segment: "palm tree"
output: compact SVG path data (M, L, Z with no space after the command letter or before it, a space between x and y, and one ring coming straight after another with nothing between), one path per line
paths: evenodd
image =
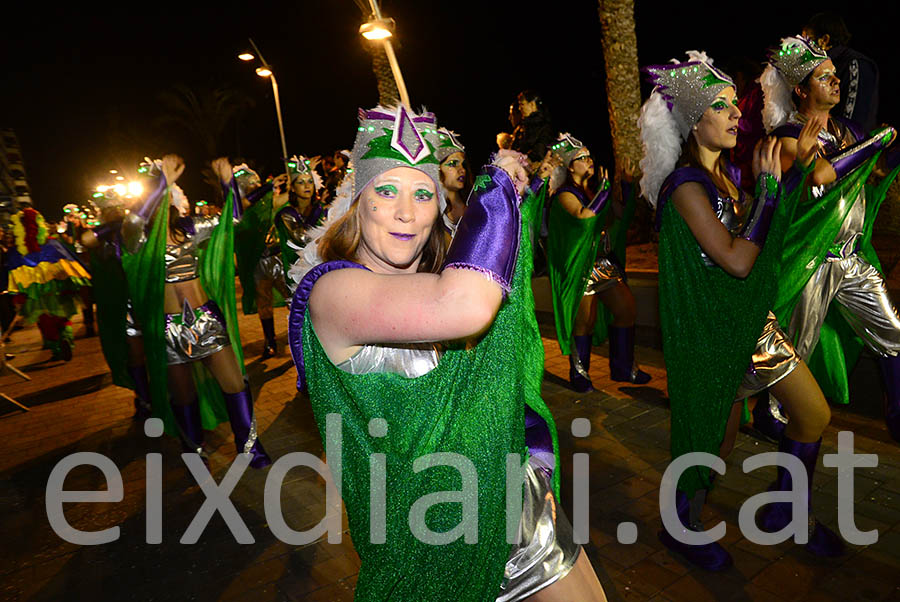
M173 125L183 129L195 141L199 143L206 156L213 157L222 154L220 145L222 137L231 122L255 104L254 100L238 90L226 87L195 89L179 83L171 89L159 93L157 98L164 111L155 121L157 128Z
M383 43L377 40L364 42L365 49L372 55L373 70L377 83L379 94L379 104L386 107L400 104L400 95ZM372 19L372 8L367 0L354 0L361 12L364 19Z
M641 157L641 143L637 123L641 102L640 85L634 15L634 0L598 0L598 10L602 33L601 37L607 77L607 93L611 134L616 165L616 177L618 181L625 158L631 159L636 165ZM640 220L643 216L643 204L639 203L638 214ZM621 187L617 185L613 189L617 194Z

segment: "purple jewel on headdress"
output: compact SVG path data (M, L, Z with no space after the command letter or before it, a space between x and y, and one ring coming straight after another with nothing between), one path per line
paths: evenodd
M391 147L398 151L408 159L410 163L414 164L429 154L429 149L425 141L416 128L405 107L401 105L398 109L395 117L391 143Z

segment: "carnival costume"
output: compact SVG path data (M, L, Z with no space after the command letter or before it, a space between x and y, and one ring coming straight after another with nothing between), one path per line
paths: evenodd
M249 383L239 393L225 394L200 360L210 356L230 345L240 370L245 372L237 320L234 280L233 243L234 222L240 220L240 205L234 204L234 194L226 194L223 217L193 218L184 210L176 225L185 233L185 241L179 244L169 244L168 239L171 187L166 187L165 176L160 176L160 185L166 191L153 202L146 202L127 216L123 229L126 250L122 262L128 281L135 317L142 330L149 373L153 416L163 419L167 434L181 437L183 449L205 456L203 449L203 429L212 429L225 420L230 420L238 452L251 454L251 467L260 468L272 463L259 442ZM210 299L198 308L191 307L186 298L181 313L164 314L164 294L166 284L187 281L200 278L201 286ZM169 403L167 365L191 363L197 398L193 403L183 406Z
M459 140L457 133L445 128L438 128L438 143L434 153L440 166L451 155L458 152L465 154L465 148ZM458 224L452 221L447 210L441 216L444 225L450 233L451 237L455 234Z
M780 322L790 325L788 330L799 354L806 360L828 398L839 403L849 403L848 368L854 365L864 344L878 356L887 398L885 416L892 438L900 440L900 317L887 291L879 261L871 242L873 224L890 185L900 171L900 154L895 150L888 153L889 175L876 186L867 186L866 182L883 150L897 133L891 128L880 129L868 137L854 122L831 116L832 132L826 127L819 135L822 152L837 174L836 181L825 186L809 188L810 200L800 206L787 233L775 310ZM778 137L796 138L807 118L796 111L791 100L791 90L809 76L828 56L811 41L797 37L784 39L779 47L770 52L770 64L761 78L766 96L764 114L767 129Z
M286 285L280 257L280 247L274 228L274 196L272 182L261 184L258 174L244 164L233 167L234 174L229 191L235 195L235 206L242 205L242 199L251 204L244 212L241 221L235 225L235 248L238 275L242 290L241 304L244 315L258 314L264 335L263 358L271 357L276 351L276 338L272 308L284 306L291 294Z
M519 600L564 577L574 564L580 549L571 543L570 526L559 508L556 430L549 411L539 396L544 360L530 286L531 264L530 226L543 193L543 182L535 182L520 209L518 192L506 172L490 165L478 179L444 266L477 270L496 281L508 293L493 324L471 349L462 344L365 345L352 358L336 366L327 357L309 319L307 304L317 278L334 269L367 269L352 261L319 262L313 242L305 248L295 272L306 272L292 302L289 336L300 388L307 387L323 440L327 414L340 414L343 427L342 458L327 458L333 472L339 462L351 535L362 562L356 592L356 600ZM373 178L394 167L412 167L429 175L440 192L438 162L433 153L438 143L434 115L380 107L360 113L360 128L353 151L354 187L338 196L325 228L341 217ZM478 474L477 499L478 545L466 544L461 537L443 545L428 545L411 535L408 519L411 504L430 492L459 489L459 471L441 464L417 473L412 469L417 458L438 452L453 452L470 459ZM509 546L505 532L506 455L529 453L519 544ZM370 459L374 452L387 455L386 540L377 546L370 541ZM428 528L443 534L461 523L459 504L431 505L427 517ZM439 194L441 211L446 200Z
M602 318L596 320L593 334L573 335L575 318L583 298L608 290L625 281L624 257L625 235L635 207L634 187L623 183L624 214L607 230L607 222L610 194L610 182L604 179L599 182L598 192L590 199L584 189L569 182L557 189L551 201L548 220L548 270L551 286L557 337L562 354L569 356L570 370L569 379L576 391L585 392L594 390L589 375L591 349L594 344L601 344L609 335L610 343L610 371L612 380L644 384L650 380L649 375L639 369L634 360L634 325L623 327L611 326L612 315L604 306ZM563 159L563 166L567 169L584 145L570 134L564 132L550 149ZM558 200L563 192L571 194L595 215L582 219L571 215Z
M70 319L82 304L80 293L80 288L90 286L90 275L78 259L58 240L49 238L46 224L42 215L32 207L26 207L12 216L15 246L8 251L7 265L8 273L7 291L14 296L14 302L27 323L37 322L44 341L44 347L51 350L55 359L71 360L74 343Z
M327 214L320 203L316 202L315 195L323 189L323 183L321 177L311 166L311 161L304 156L293 156L288 162L291 178L291 185L302 175L308 174L312 177L314 185L314 197L310 202L305 214L298 210L294 202L296 196L293 190L289 192L291 200L278 210L274 217L274 221L281 253L282 274L289 290L294 291L298 283L291 280L289 276L289 271L298 258L298 253L309 241L307 232L322 223Z
M656 209L656 227L659 231L659 285L661 325L671 407L671 447L673 459L691 452L719 453L733 403L780 381L801 362L772 313L783 241L794 208L804 188L798 185L804 176L796 168L784 175L784 199L781 185L769 174L759 174L755 196L732 199L720 193L705 170L688 166L675 169L684 140L721 91L734 85L729 77L715 67L705 54L691 51L687 62L647 67L654 91L643 107L639 122L644 146L642 192ZM695 182L704 187L713 211L733 236L744 238L762 248L749 274L743 279L730 275L707 256L670 199L675 190L685 182ZM677 513L685 529L701 531L699 515L712 479L709 468L695 465L681 475L675 499ZM715 541L700 545L683 544L664 530L659 533L663 544L704 568L718 571L731 565L730 555ZM782 437L780 451L798 456L807 468L807 501L811 490L819 444L799 443ZM841 545L836 535L815 520L808 550L820 555L840 554ZM740 192L740 173L730 164L726 174ZM790 479L780 473L773 489L790 489ZM764 512L763 528L772 527L771 512Z

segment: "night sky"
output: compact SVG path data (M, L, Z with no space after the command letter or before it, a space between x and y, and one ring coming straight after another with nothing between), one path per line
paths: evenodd
M357 31L363 16L352 0L298 0L293 2L223 3L217 5L198 2L23 7L5 5L0 47L3 65L0 125L17 130L36 206L54 220L65 202L82 202L113 167L132 174L140 157L175 152L184 156L189 168L180 182L192 200L211 196L198 171L212 157L186 128L160 121L167 112L159 94L184 85L202 97L215 88L229 88L251 106L227 124L216 143L216 152L250 160L265 172L277 170L281 152L270 84L236 58L252 36L278 75L289 152L312 155L352 146L356 128L356 108L376 105L377 92L369 56ZM502 0L467 1L383 0L383 12L397 20L398 56L413 103L436 112L440 124L459 132L473 162L480 164L493 149L496 132L508 130L507 110L517 91L528 86L541 92L558 130L569 131L587 143L603 163L610 159L602 49L595 0L555 0L540 4ZM637 37L641 64L664 62L688 49L706 50L721 66L728 58L743 55L761 62L765 47L799 31L804 21L818 10L856 8L843 14L854 37L851 46L877 60L881 73L880 120L900 126L900 72L896 49L900 11L896 2L809 3L693 2L691 6L636 0ZM768 7L768 11L740 9L755 5Z

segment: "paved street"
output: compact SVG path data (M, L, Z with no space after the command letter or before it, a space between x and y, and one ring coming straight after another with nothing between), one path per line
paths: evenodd
M346 533L340 546L321 541L298 548L279 542L268 527L263 507L265 472L247 470L230 497L256 541L240 546L218 514L212 519L196 545L181 545L179 540L206 497L179 458L179 444L171 438L149 439L132 420L132 394L111 384L96 338L78 339L72 363L48 362L49 351L40 351L37 330L17 331L6 351L18 354L13 362L33 378L27 383L10 374L0 376L0 390L32 408L26 413L0 400L0 542L0 598L15 600L351 600L359 562ZM834 419L824 438L823 453L834 451L838 430L853 430L856 452L879 454L879 468L856 469L856 524L860 530L878 529L879 542L864 548L850 546L845 557L820 561L793 544L762 548L742 538L737 527L738 507L749 496L764 490L775 475L772 467L744 475L739 464L749 456L776 447L742 432L725 476L718 481L703 516L708 527L723 519L728 529L724 542L736 565L720 575L693 570L658 543L658 484L668 462L668 411L662 355L656 348L640 346L637 357L654 378L648 387L625 386L608 380L607 347L596 348L590 372L599 391L580 397L566 387L568 360L560 355L551 325L541 316L546 356L544 394L560 428L564 505L570 507L572 453L587 452L590 458L591 540L586 549L611 600L758 600L775 601L900 600L900 449L890 439L880 417L880 381L874 361L865 357L852 376L855 403L849 408L834 408ZM296 450L322 456L322 448L307 399L296 392L294 367L285 349L285 309L277 312L281 354L261 363L262 334L256 316L242 318L240 324L262 438L274 460ZM123 475L124 500L116 502L65 504L65 518L76 529L96 530L118 525L121 537L112 544L80 547L60 539L49 526L44 498L48 475L59 460L76 451L100 452L113 460ZM301 530L316 524L324 514L324 484L313 471L301 467L288 473L281 494L283 516L290 527ZM145 455L153 451L163 454L163 543L146 544ZM821 466L815 480L817 516L836 528L837 474ZM207 437L213 473L220 481L235 453L229 426L225 423ZM104 480L98 469L81 467L68 474L66 490L102 490ZM638 541L630 546L616 542L617 525L626 521L637 523ZM572 419L587 417L593 426L589 437L575 440L569 431ZM652 341L652 333L642 333L638 340ZM76 336L84 329L76 322Z

